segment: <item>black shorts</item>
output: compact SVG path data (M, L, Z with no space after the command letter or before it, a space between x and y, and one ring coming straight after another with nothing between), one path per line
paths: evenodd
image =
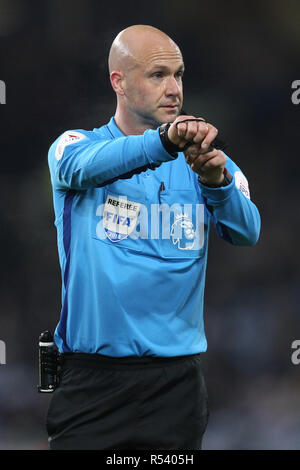
M47 430L49 437L49 448L53 450L76 449L85 450L128 449L201 450L202 438L207 425L208 413L206 386L202 372L200 355L196 355L173 358L110 358L98 355L80 354L64 354L62 371L60 384L53 394L47 417Z

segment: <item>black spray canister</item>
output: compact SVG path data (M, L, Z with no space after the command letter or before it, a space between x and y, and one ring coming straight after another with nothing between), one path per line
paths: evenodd
M39 379L38 392L45 392L49 393L54 391L56 387L57 383L57 367L58 355L56 346L54 342L53 337L50 331L46 331L40 334L39 341Z

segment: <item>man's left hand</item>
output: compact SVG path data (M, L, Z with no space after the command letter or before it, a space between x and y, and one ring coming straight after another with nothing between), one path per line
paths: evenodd
M193 144L184 151L186 162L190 165L191 169L199 175L199 179L203 184L216 186L221 185L224 179L224 170L226 162L226 157L223 152L212 147L211 144L218 134L218 131L215 127L208 123L209 130L206 136L202 141L203 142Z

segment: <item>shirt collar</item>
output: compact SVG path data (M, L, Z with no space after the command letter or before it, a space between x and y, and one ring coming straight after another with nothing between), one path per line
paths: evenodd
M112 117L107 125L108 129L113 136L114 138L123 137L124 137L124 135L117 125L114 117Z

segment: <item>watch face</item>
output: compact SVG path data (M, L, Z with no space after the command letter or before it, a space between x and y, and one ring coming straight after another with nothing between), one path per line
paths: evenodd
M169 142L168 136L167 132L170 125L169 123L165 123L160 127L160 131L159 132L164 141L165 142Z
M161 128L160 128L163 133L166 133L170 125L170 123L166 123L162 124Z

